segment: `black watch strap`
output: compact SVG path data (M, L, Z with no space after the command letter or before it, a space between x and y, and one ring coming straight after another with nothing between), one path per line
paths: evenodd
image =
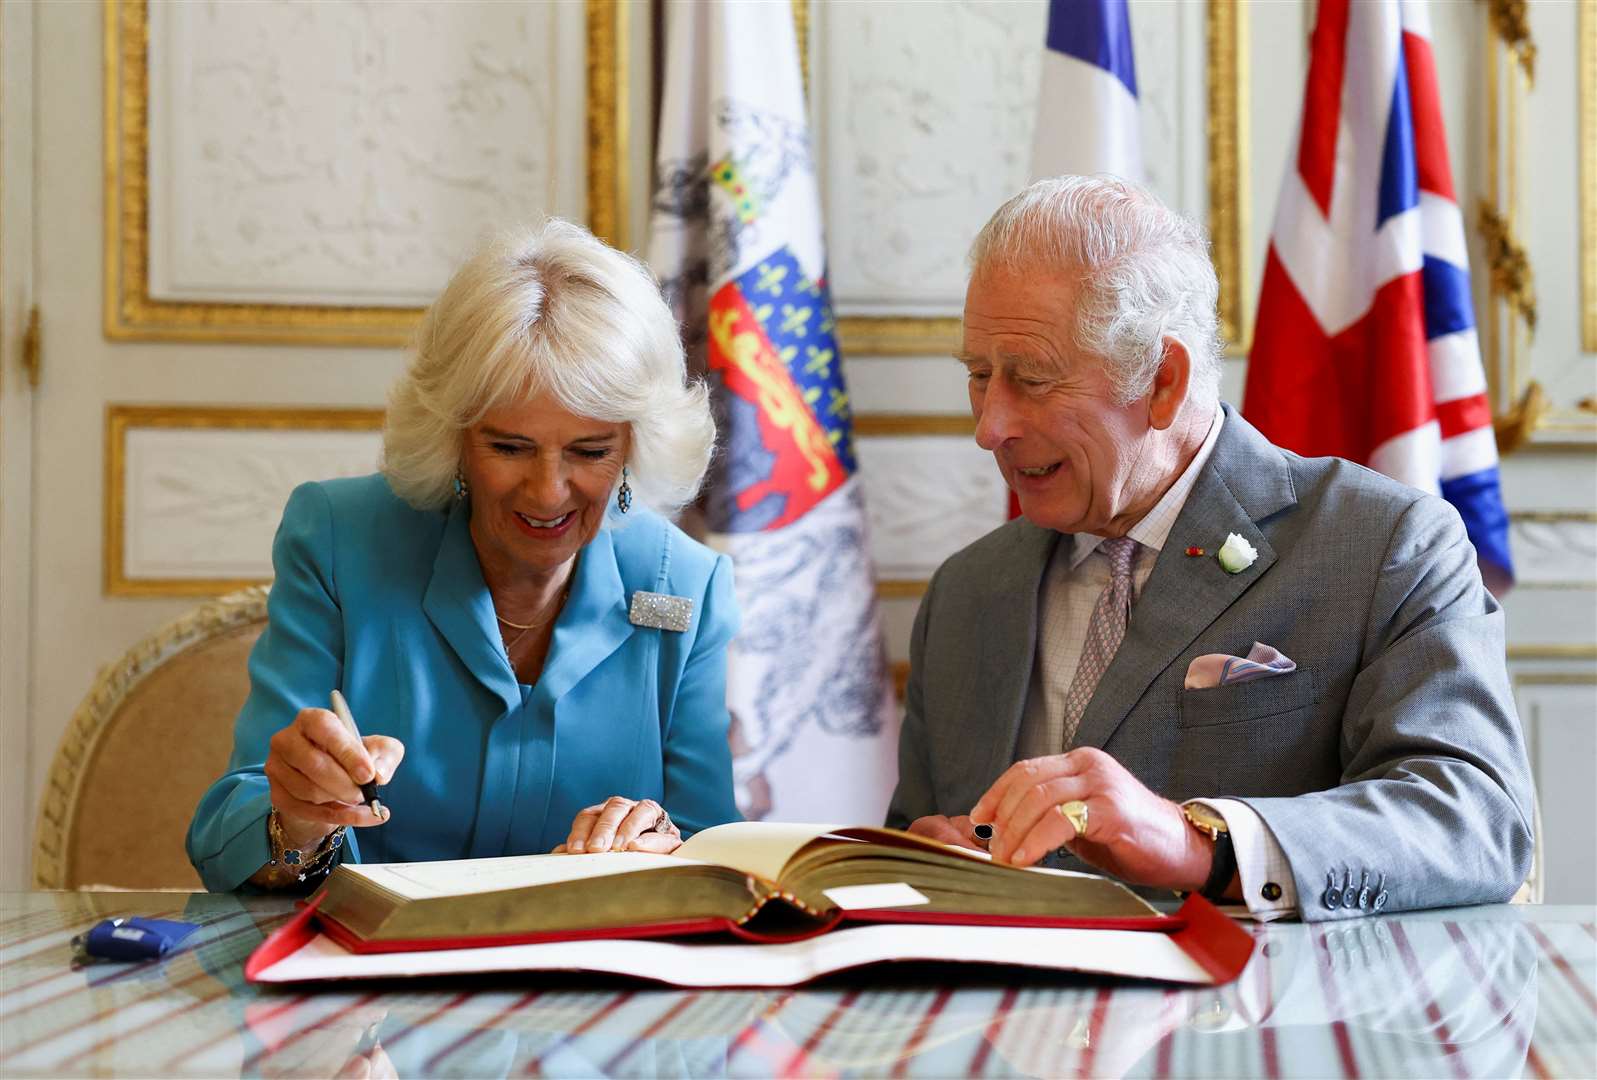
M1204 898L1215 901L1225 899L1225 894L1237 869L1234 847L1229 832L1222 831L1215 837L1213 859L1211 870L1200 892Z

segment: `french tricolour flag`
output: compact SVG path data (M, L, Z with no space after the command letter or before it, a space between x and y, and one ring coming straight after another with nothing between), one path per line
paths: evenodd
M1140 183L1143 175L1135 68L1126 0L1050 0L1033 155L1033 178L1070 174L1112 173Z
M1245 415L1274 442L1302 454L1343 456L1449 500L1460 511L1489 586L1499 592L1513 581L1491 414L1473 314L1464 230L1450 174L1425 0L1321 0L1312 41L1304 108L1296 145L1280 198L1263 281L1245 394Z

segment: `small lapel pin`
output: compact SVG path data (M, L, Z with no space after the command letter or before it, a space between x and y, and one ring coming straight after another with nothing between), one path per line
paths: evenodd
M1206 553L1204 548L1199 546L1188 546L1185 550L1185 555L1189 557L1201 557Z
M637 626L682 632L688 630L691 624L694 604L692 598L637 590L632 596L629 613L629 621Z

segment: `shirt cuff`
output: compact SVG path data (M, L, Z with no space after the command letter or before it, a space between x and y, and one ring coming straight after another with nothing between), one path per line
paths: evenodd
M1189 802L1200 803L1221 815L1225 820L1234 850L1244 900L1252 917L1259 921L1270 921L1298 913L1298 904L1295 883L1288 858L1262 818L1244 802L1227 799L1196 799Z

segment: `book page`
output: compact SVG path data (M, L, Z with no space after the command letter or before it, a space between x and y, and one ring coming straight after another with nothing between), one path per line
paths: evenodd
M703 830L684 843L671 858L686 858L728 866L773 881L780 879L782 869L797 852L813 840L844 826L817 824L755 822L731 822Z
M460 860L378 864L344 864L339 869L368 880L408 900L472 894L665 868L679 868L691 859L641 852L609 852L577 855L536 855Z
M791 986L828 973L888 961L925 960L1012 965L1208 985L1217 982L1170 934L1138 931L904 924L863 926L834 931L812 939L780 944L691 944L660 940L601 940L394 953L353 954L321 935L255 976L256 982L281 982L362 977L407 977L469 972L582 970L636 976L677 986Z

